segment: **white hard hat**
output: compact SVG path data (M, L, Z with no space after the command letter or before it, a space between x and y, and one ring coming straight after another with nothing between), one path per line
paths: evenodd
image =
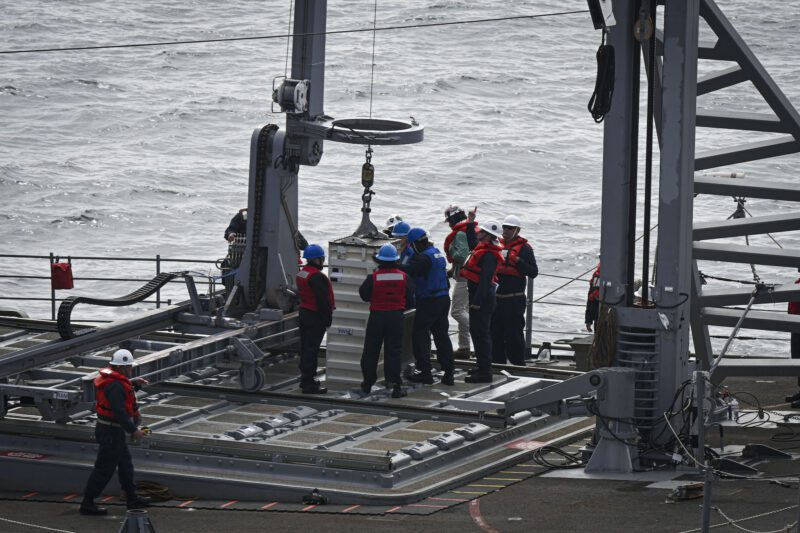
M402 221L403 219L400 215L396 215L388 218L385 225L385 229L387 230L395 226L397 223Z
M126 366L133 365L134 359L133 354L128 350L124 349L120 349L115 351L112 357L110 364L114 366Z
M503 224L503 226L510 226L519 228L521 227L521 223L520 218L514 215L509 215L504 219Z
M502 225L498 222L493 220L489 220L480 224L480 230L490 234L498 238L502 236Z

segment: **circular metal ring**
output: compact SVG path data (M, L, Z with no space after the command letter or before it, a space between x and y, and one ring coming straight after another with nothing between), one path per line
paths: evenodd
M391 119L369 118L334 119L328 132L328 139L335 141L353 144L372 145L392 145L411 144L421 142L424 136L424 128L415 121L406 121Z

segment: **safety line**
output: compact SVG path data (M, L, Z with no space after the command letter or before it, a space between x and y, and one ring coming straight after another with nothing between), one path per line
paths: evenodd
M470 502L469 510L469 514L474 523L483 531L486 533L499 533L499 531L488 524L481 514L480 507L479 499L476 499Z
M12 50L1 50L0 54L14 54L92 50L130 48L185 45L211 43L281 39L300 36L335 35L379 31L387 31L461 25L551 17L584 13L588 13L588 9L537 14L479 19L472 19L460 21L452 21L422 24L399 25L374 28L367 28L336 30L321 32L313 32L294 34L279 34L195 40L167 41L144 43L133 43L113 45L99 45Z

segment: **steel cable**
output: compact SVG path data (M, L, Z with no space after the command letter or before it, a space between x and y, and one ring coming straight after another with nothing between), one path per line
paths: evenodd
M388 31L474 24L562 16L576 14L588 13L588 10L567 11L503 17L441 22L422 24L399 25L374 28L364 28L302 33L298 34L279 34L209 39L163 41L159 42L134 43L111 45L96 45L65 47L57 47L14 50L0 50L0 54L14 54L77 51L129 48L188 45L226 42L249 41L289 38L299 36L332 35L359 33L374 31Z

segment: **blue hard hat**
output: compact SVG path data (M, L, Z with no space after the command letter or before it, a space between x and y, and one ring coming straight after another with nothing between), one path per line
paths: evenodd
M409 243L413 243L423 237L427 237L427 233L424 229L419 227L416 227L409 230L407 237Z
M325 251L320 245L316 244L309 244L304 250L303 257L308 260L309 259L314 259L318 258L325 257Z
M407 222L401 221L395 225L392 231L392 237L403 237L407 236L410 230L410 226Z
M391 262L399 260L399 255L394 245L390 244L384 244L379 250L376 256L378 260Z

